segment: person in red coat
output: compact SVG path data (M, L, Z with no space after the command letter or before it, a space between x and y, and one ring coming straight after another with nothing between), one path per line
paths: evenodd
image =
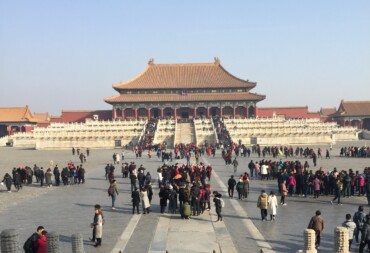
M42 230L42 234L41 237L37 240L36 245L37 243L37 253L47 253L47 240L46 236L47 232L45 229L43 232Z

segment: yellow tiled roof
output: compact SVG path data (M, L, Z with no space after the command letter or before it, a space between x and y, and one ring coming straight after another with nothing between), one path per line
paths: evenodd
M0 108L0 122L13 122L36 123L36 121L33 117L28 107L27 106L25 107L6 107Z
M265 96L252 93L248 92L234 92L228 93L189 93L185 95L178 94L122 94L114 96L104 99L106 103L113 103L124 102L128 103L133 102L181 102L190 101L194 102L205 101L241 101L246 100L253 101L257 101L264 100Z
M243 80L232 75L221 66L219 61L218 59L213 63L185 64L155 64L151 60L146 69L140 74L131 80L113 85L113 88L117 90L128 89L180 89L203 88L255 88L256 83Z
M335 113L331 116L370 116L370 101L344 101L342 100L340 105L336 113Z

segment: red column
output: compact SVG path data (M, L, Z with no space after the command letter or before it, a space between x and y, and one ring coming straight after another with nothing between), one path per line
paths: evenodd
M220 105L220 118L222 118L222 107Z
M164 108L161 108L161 117L164 118Z
M174 117L176 120L177 114L177 108L174 108Z
M124 110L125 112L125 109L123 108L121 108L121 116L122 120L124 120L125 114Z
M235 118L236 112L236 108L234 106L233 108L233 118Z
M151 108L146 109L148 110L148 118L149 120L151 116L150 113Z
M196 110L198 109L196 108L194 108L194 118L196 118L197 114Z
M115 118L117 117L115 108L114 107L112 112L113 114L113 120L117 119Z
M246 109L246 118L249 118L249 106L247 106Z
M138 109L136 108L134 110L135 114L135 118L137 121L138 117Z
M257 118L258 114L258 108L256 104L255 106L255 118Z

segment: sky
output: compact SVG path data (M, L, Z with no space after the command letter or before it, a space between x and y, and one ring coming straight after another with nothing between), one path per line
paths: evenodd
M219 58L223 67L234 76L258 83L252 92L266 95L266 99L257 105L264 107L276 106L308 106L310 111L318 111L322 107L338 107L341 100L370 100L370 1L366 0L312 0L308 1L278 0L245 0L223 1L219 0L185 1L129 1L67 0L63 1L43 0L0 0L0 107L29 106L32 112L48 112L52 115L60 115L62 110L82 110L111 109L110 105L105 103L102 99L118 94L112 87L113 84L132 79L145 69L151 57L155 63L212 63L215 57Z

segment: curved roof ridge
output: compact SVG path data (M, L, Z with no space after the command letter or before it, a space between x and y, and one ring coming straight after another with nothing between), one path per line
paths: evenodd
M230 73L222 66L218 60L212 63L187 63L165 64L156 64L151 60L145 69L138 75L130 80L118 83L112 86L117 91L128 89L171 89L204 88L247 88L251 89L255 87L257 83L244 80L235 76Z
M228 71L219 63L220 64L217 64L225 73L232 77L241 81L249 83L255 85L252 87L255 87L257 83L256 82L252 82L247 79L248 80L244 80L233 75Z
M149 68L151 65L155 65L153 64L148 64L147 66L140 74L133 78L127 81L124 81L114 85L112 85L113 88L117 90L117 87L119 90L118 86L124 85L131 82L136 80L141 77L141 76L145 74L146 70L147 72Z

